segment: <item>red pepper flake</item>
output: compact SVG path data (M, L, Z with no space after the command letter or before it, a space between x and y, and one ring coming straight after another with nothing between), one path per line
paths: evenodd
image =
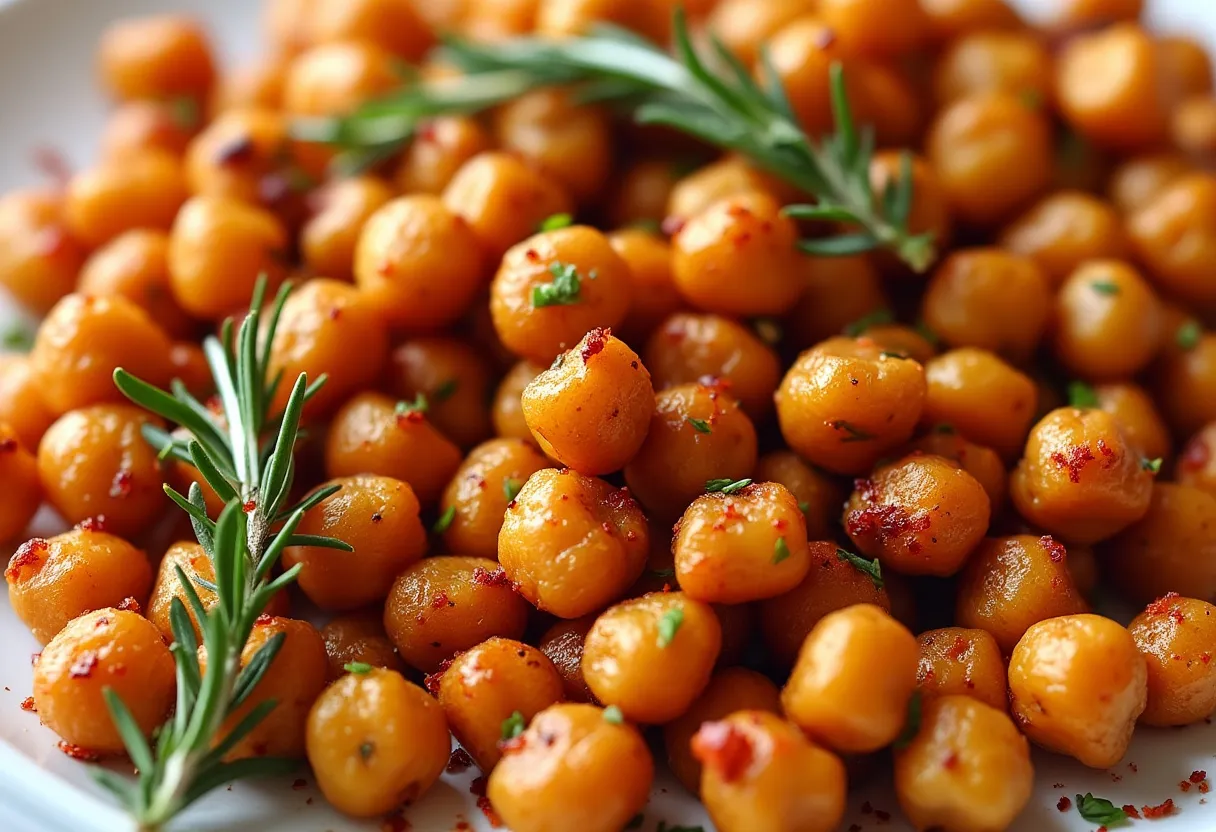
M1043 535L1039 540L1040 544L1049 555L1050 559L1054 562L1063 562L1067 554L1065 545L1057 541L1050 535Z
M702 763L715 769L724 782L730 783L739 779L750 765L753 758L753 750L749 739L745 733L732 724L722 721L703 723L691 741L691 749L694 757Z
M76 526L77 530L92 532L104 532L106 527L106 519L105 515L99 515L92 517L88 517L79 522Z
M1066 796L1062 796L1059 800L1056 805L1057 810L1062 813L1068 812L1071 808L1072 804L1071 800Z
M1079 483L1081 471L1087 463L1097 459L1087 445L1079 445L1072 448L1067 455L1061 452L1054 452L1050 458L1060 467L1068 469L1069 480L1073 483Z
M1185 793L1189 792L1192 786L1191 782L1187 780L1179 781L1179 788L1181 792Z
M396 423L399 428L403 428L411 424L418 424L423 422L425 418L424 413L420 410L409 409L395 414Z
M500 567L492 571L486 569L481 567L477 567L473 570L472 579L475 584L487 587L503 587L514 588L512 583L506 575L505 570Z
M956 751L950 751L943 761L943 767L948 770L952 770L957 768L959 761L959 757Z
M955 640L947 653L948 657L957 661L961 660L963 656L967 651L970 645L968 641L961 636L956 636Z
M465 749L459 747L452 752L446 767L446 771L453 774L463 772L467 770L475 764L472 758Z
M1172 799L1166 799L1164 802L1156 806L1142 806L1141 811L1144 818L1149 819L1156 819L1172 815L1175 811L1175 805Z
M404 818L401 810L398 810L392 814L385 816L382 820L380 826L381 832L410 832L412 826L410 822Z
M385 259L379 262L376 268L377 273L382 276L388 276L393 273L394 267L392 261Z
M1138 766L1133 762L1128 762L1128 768L1134 773L1138 773Z
M10 437L6 437L0 440L0 452L7 453L16 451L19 447L16 439Z
M305 802L305 805L312 805L313 803L313 799L312 797L308 797Z
M1101 454L1106 457L1110 457L1114 456L1114 451L1110 448L1109 448L1104 439L1100 438L1097 442L1098 449Z
M502 828L504 824L501 818L495 810L487 796L483 795L477 798L477 805L485 817L491 828Z
M1136 819L1142 819L1139 810L1134 805L1128 804L1121 807L1124 812L1129 818Z
M30 696L22 700L20 704L21 710L32 713L37 713L37 706L34 697Z
M1167 594L1149 604L1145 609L1146 613L1152 615L1163 615L1168 613L1172 607L1172 601L1180 596L1176 592L1168 592Z
M434 696L438 696L439 687L443 676L453 663L454 659L450 658L442 661L439 666L438 670L434 673L428 674L424 677L424 686L426 690Z
M262 613L255 619L254 626L266 626L272 622L272 616L266 613Z
M214 161L220 165L229 165L247 162L253 158L257 146L249 135L242 135L233 138L221 146L215 154Z
M432 609L440 609L446 607L454 607L456 603L450 600L445 590L441 589L432 600L430 605Z
M138 615L142 613L142 608L139 602L133 597L127 597L117 605L116 609L124 611L129 611Z
M1116 783L1121 782L1122 776L1112 772L1109 775L1112 781Z
M308 785L306 780L302 778L298 778L293 781L291 788L295 791L299 791L305 789Z
M133 486L133 475L129 470L124 468L118 471L113 477L109 491L108 496L118 499L127 497L131 493Z
M929 530L932 523L927 512L919 511L914 515L910 515L904 507L899 505L876 505L851 512L846 519L846 529L851 537L868 537L883 545L892 539ZM921 544L912 537L904 541L909 552L916 555L921 549Z
M1210 663L1212 659L1212 656L1210 652L1205 652L1200 655L1200 659L1202 663L1206 665Z
M668 216L661 221L660 228L663 234L670 237L679 234L682 230L686 223L686 219L676 216Z
M19 582L21 569L26 566L35 566L40 567L45 553L49 547L48 540L41 538L32 538L19 546L13 555L5 571L5 578L11 583Z
M86 650L79 655L69 669L69 676L72 678L90 678L98 662L98 657L96 652L91 650Z
M100 760L101 756L98 752L84 748L80 746L71 744L61 740L57 743L57 747L61 752L75 760L83 762L96 762Z
M606 344L607 340L611 335L611 328L606 328L596 327L588 332L584 338L584 343L580 353L584 364L587 364L592 357L602 352Z
M1204 770L1194 770L1189 777L1190 782L1196 784L1201 782L1207 778L1207 772Z
M1198 791L1202 794L1206 794L1210 792L1210 784L1206 779L1198 784Z

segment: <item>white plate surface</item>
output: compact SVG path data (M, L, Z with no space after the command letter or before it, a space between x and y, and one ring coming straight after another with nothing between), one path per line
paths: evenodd
M96 89L92 61L96 36L107 20L168 9L190 11L207 22L225 62L253 55L258 46L257 0L0 0L0 190L39 182L41 176L31 160L35 147L52 146L77 166L90 163L106 106ZM55 736L18 705L30 693L30 657L39 647L0 595L0 830L7 832L126 832L134 827L89 778L85 767L70 760L54 748ZM1209 832L1216 829L1216 792L1205 802L1195 790L1181 795L1177 784L1195 769L1208 770L1216 780L1216 727L1207 724L1178 731L1140 730L1123 764L1109 771L1092 771L1057 756L1036 752L1037 790L1012 832L1094 829L1073 810L1063 815L1055 808L1060 796L1089 791L1121 804L1155 805L1170 797L1180 808L1172 819L1134 824L1158 832ZM358 824L329 811L311 780L300 790L289 780L239 786L206 799L179 820L176 830L257 830L261 832L349 832L379 829L379 823ZM479 830L488 830L467 787L476 771L448 776L404 816L416 832L448 832L464 821ZM1149 0L1155 22L1165 28L1198 33L1216 51L1216 3L1211 0ZM842 826L885 832L905 831L889 784L880 783L853 795L850 814ZM700 807L666 774L658 781L642 830L650 832L662 821L710 827ZM0 327L15 318L12 306L0 295ZM867 800L874 809L891 812L895 818L887 822L862 809ZM1022 5L1048 9L1054 0L1024 0Z

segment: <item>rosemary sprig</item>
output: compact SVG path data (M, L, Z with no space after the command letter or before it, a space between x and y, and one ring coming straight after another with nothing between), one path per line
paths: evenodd
M241 656L253 626L273 594L297 579L299 564L271 580L271 571L286 546L303 544L349 550L349 545L332 538L294 534L306 510L336 491L336 486L316 491L294 506L286 506L294 471L293 453L304 403L322 387L324 376L310 384L303 373L296 379L284 411L272 417L268 410L282 377L269 375L269 348L290 287L285 285L276 298L260 340L265 281L259 280L249 312L234 335L232 319L225 322L219 339L211 337L203 343L223 408L218 417L175 381L170 392L153 387L118 368L113 380L127 399L189 430L190 438L176 438L157 428L145 426L144 438L161 453L195 465L205 481L228 503L216 519L208 516L200 485L193 483L186 497L165 484L165 493L189 514L194 531L214 567L214 583L195 581L218 595L214 608L206 611L193 584L180 567L176 571L187 600L200 626L208 660L205 671L200 668L196 635L184 602L175 597L170 606L177 674L177 699L174 715L158 729L150 746L125 705L111 689L105 689L106 702L139 774L134 782L104 769L93 772L98 781L116 796L144 830L158 829L187 806L210 791L237 779L285 773L296 767L294 759L254 758L225 762L223 757L274 708L274 701L262 702L225 736L220 736L223 721L249 696L277 654L283 638L271 638L242 669Z
M873 131L856 126L845 92L842 68L837 64L831 68L831 90L836 132L815 142L800 128L779 78L765 54L761 61L761 83L718 40L711 38L708 57L692 45L682 11L675 15L675 58L626 31L606 26L591 36L557 39L523 37L482 44L450 39L442 55L465 72L462 76L413 83L398 93L366 105L348 117L297 121L291 130L297 139L338 145L344 166L358 168L385 158L411 137L420 121L441 114L472 114L513 99L532 89L556 85L577 85L582 100L617 100L631 108L636 122L668 126L717 146L743 153L758 165L818 199L814 205L787 206L786 213L793 218L843 222L858 229L835 237L802 240L798 246L807 253L825 256L853 254L877 248L888 248L919 272L927 268L935 257L932 235L911 235L907 226L912 198L911 156L905 156L899 181L876 195L871 187L869 169L874 147Z

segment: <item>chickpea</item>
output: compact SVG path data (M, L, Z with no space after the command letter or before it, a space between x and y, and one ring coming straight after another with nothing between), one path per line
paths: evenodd
M842 257L804 258L802 297L784 319L786 334L797 348L807 349L830 337L859 327L858 323L871 319L890 319L885 313L890 307L877 270L867 255Z
M185 158L185 172L192 194L229 198L255 205L266 203L268 178L281 174L285 156L289 153L286 120L280 113L270 109L250 108L229 111L221 114L197 135L191 143Z
M310 48L294 58L287 68L282 96L283 111L298 116L334 116L348 113L366 100L390 91L401 84L399 75L395 72L392 54L370 40L355 41L337 41L322 43ZM342 4L328 1L329 6L336 8ZM403 8L409 4L395 3Z
M1216 281L1212 277L1210 266L1216 256L1216 176L1206 173L1195 173L1176 178L1128 218L1128 231L1137 255L1162 289L1190 301L1204 304L1216 298ZM1179 245L1179 240L1187 240L1187 245Z
M1021 22L1016 11L1004 0L920 0L921 7L928 19L931 32L936 40L945 41L985 30L1005 30L1021 28Z
M927 156L956 217L962 222L983 226L997 225L1036 197L1049 186L1052 173L1053 153L1050 128L1044 114L1008 93L991 92L967 96L952 103L940 112L931 126L926 139Z
M1029 739L1047 749L1072 756L1085 765L1098 769L1116 765L1124 756L1138 717L1146 709L1146 663L1130 633L1118 623L1097 615L1083 614L1047 619L1030 627L1014 649L1009 664L1010 707L1016 724Z
M587 634L597 619L597 615L591 614L576 619L558 620L541 637L538 648L553 664L562 681L565 698L571 701L596 703L596 699L584 679L582 667L582 658Z
M170 293L167 259L168 237L164 232L136 229L121 234L93 253L83 266L79 276L78 289L82 294L98 297L120 295L139 306L169 334L180 337L190 335L194 323L177 304Z
M372 818L390 812L404 801L412 803L424 795L442 774L450 753L450 740L443 710L430 695L392 669L375 668L367 672L346 674L319 695L307 715L305 741L307 756L322 793L334 807L353 817Z
M162 151L180 157L184 154L197 126L197 116L193 103L178 104L147 100L133 100L119 105L108 117L100 139L100 159L111 160L141 155L148 151Z
M1216 454L1212 453L1216 446L1216 424L1210 423L1202 428L1189 439L1179 454L1175 475L1179 484L1194 487L1216 496ZM1152 458L1147 450L1144 456Z
M173 707L175 694L175 662L156 628L135 612L105 607L73 619L45 646L34 664L33 695L40 721L61 737L64 742L100 754L124 754L124 742L110 715L104 692L108 690L120 697L145 739L160 726Z
M312 43L314 39L313 20L318 0L268 0L263 6L260 22L260 28L272 51L277 53L294 54Z
M537 714L527 729L506 748L503 758L490 774L486 794L506 825L516 832L542 832L559 829L579 829L588 832L617 832L646 805L654 775L654 764L642 735L634 726L604 717L608 712L588 704L556 704Z
M976 347L994 352L1016 362L1024 362L1030 358L1047 328L1051 309L1051 289L1045 272L1033 259L993 248L959 249L941 262L931 278L922 300L922 315L929 328L951 347Z
M649 546L649 532L643 514L627 490L619 490L599 479L568 470L540 469L529 478L507 509L498 540L498 556L508 579L517 586L518 592L536 607L563 618L575 618L600 609L618 599L643 571Z
M179 160L164 151L150 150L143 153L108 162L75 175L69 183L64 199L64 216L67 227L76 238L90 247L101 246L126 231L138 228L168 230L188 194Z
M495 393L491 413L496 434L505 438L517 438L531 440L532 436L524 418L522 408L522 393L529 383L546 369L544 365L524 360L519 362L504 376Z
M1184 35L1162 35L1156 36L1157 56L1163 67L1163 73L1169 82L1165 89L1176 90L1181 97L1199 96L1212 91L1213 85L1213 78L1211 61L1203 44L1194 38Z
M206 100L216 74L210 43L198 22L189 17L176 15L156 15L117 21L109 25L101 36L98 52L98 62L103 85L117 100L190 98L200 103Z
M831 64L842 61L845 54L832 28L819 16L798 16L771 32L766 48L773 70L784 88L800 127L811 136L819 136L831 131L834 125L831 97L830 76ZM846 75L846 84L851 100L858 101L861 84L855 72Z
M934 94L940 106L971 95L994 92L1002 92L1024 97L1031 102L1050 102L1053 81L1052 60L1046 45L1032 33L1015 31L976 31L964 35L951 43L937 60L933 75Z
M1102 385L1095 389L1099 407L1114 416L1130 445L1138 448L1143 457L1149 460L1167 458L1172 454L1172 444L1169 433L1149 394L1137 385L1128 382Z
M328 669L328 679L332 681L340 678L346 673L345 666L352 663L361 663L390 670L403 671L405 667L393 644L385 632L380 611L375 609L333 617L320 631L327 655Z
M455 172L441 194L444 205L467 223L485 251L488 261L495 262L513 246L530 235L547 217L572 211L571 199L555 180L535 170L514 156L499 152L484 152L473 156Z
M145 599L152 582L152 573L145 554L122 539L95 529L98 524L92 523L48 539L34 538L17 547L5 571L10 605L40 643L46 644L71 620L91 610L120 605L126 598Z
M462 29L465 35L474 41L493 41L513 36L530 34L534 29L539 0L486 0L466 6Z
M1004 504L1007 493L1007 472L999 455L991 449L975 444L954 431L951 425L939 425L907 446L908 452L934 455L953 463L976 480L987 494L991 508L990 515L996 516Z
M328 43L338 41L363 40L377 45L406 61L418 62L434 44L434 36L414 4L397 0L318 0L309 18L310 37L317 43Z
M647 223L659 223L667 214L666 210L672 191L680 177L680 166L666 158L644 158L630 164L619 174L613 187L608 210L609 221L612 226L622 227ZM626 228L616 234L627 234L632 230Z
M776 196L782 187L779 181L759 170L741 156L728 156L699 168L680 178L672 188L667 204L666 216L676 225L704 212L713 204L729 197L760 192ZM721 5L725 9L732 0L726 0Z
M491 771L502 757L501 745L515 739L516 734L510 726L516 715L522 718L518 726L520 732L535 715L564 698L562 680L550 660L538 649L510 639L491 638L459 655L443 673L438 690L438 699L454 735L469 753L483 772Z
M404 194L423 194L440 195L460 168L472 158L491 149L492 142L488 133L476 120L463 116L440 116L421 125L412 143L405 150L394 176L396 186Z
M491 286L490 306L495 330L505 346L517 355L540 362L550 361L563 350L574 346L590 329L614 327L622 321L629 307L631 286L628 267L600 232L586 226L574 226L535 235L512 247L505 255Z
M191 315L209 320L219 320L247 306L258 277L265 274L273 291L285 273L283 261L288 244L286 229L272 213L236 200L218 197L198 196L187 201L178 214L171 231L168 255L170 285L176 302Z
M826 614L813 628L800 649L798 659L781 696L786 716L813 738L840 752L855 753L874 751L894 741L904 726L908 703L916 687L918 647L914 636L878 606L858 604Z
M335 415L330 427L325 446L325 469L328 476L337 477L376 474L400 480L410 485L422 506L427 507L435 504L447 483L460 464L461 451L433 427L422 410L411 408L410 403L397 403L381 393L365 392L352 397Z
M1211 159L1216 152L1216 101L1208 94L1187 98L1176 107L1171 115L1170 131L1173 145L1198 160Z
M766 193L750 192L719 200L688 220L673 239L673 274L676 286L685 299L701 309L726 315L751 315L780 314L789 310L799 297L802 288L795 276L803 266L802 256L795 247L798 235L795 223L783 215L779 203Z
M529 442L516 438L491 439L474 448L468 455L447 486L440 504L441 513L452 510L452 520L442 535L448 550L496 560L499 534L508 507L530 476L541 469L550 467L549 461Z
M276 110L281 107L285 80L293 56L285 53L274 53L233 67L219 78L210 100L209 111L216 116L232 110L247 109L267 109Z
M643 345L666 319L677 314L684 305L673 279L671 246L657 234L638 228L627 228L608 234L608 240L613 249L626 263L631 280L631 303L623 322L617 331L626 342L636 346Z
M993 449L1006 460L1014 459L1020 452L1035 415L1038 394L1032 380L989 351L973 348L959 348L930 359L924 370L927 386L923 422L928 425L948 424L971 441Z
M0 287L8 291L17 303L38 314L44 314L74 288L77 275L86 254L85 245L70 235L65 221L63 196L57 192L15 191L0 197Z
M745 65L753 65L758 57L762 45L771 41L782 28L802 15L814 12L817 4L811 0L721 0L712 8L707 21L707 28Z
M920 363L883 352L872 340L839 337L827 340L799 356L787 372L774 398L782 434L791 449L810 462L835 473L859 474L868 470L878 459L911 437L925 400L925 372Z
M756 481L780 483L797 499L807 528L808 540L822 540L830 537L837 521L839 506L843 502L845 494L839 483L824 473L803 462L796 454L785 450L771 452L761 457L754 468Z
M353 266L356 248L361 230L370 217L393 197L392 189L383 180L370 176L361 176L336 181L327 185L315 195L316 210L302 228L300 234L300 245L305 264L317 274L345 281L354 280Z
M1003 712L1007 709L1006 682L1006 669L1000 648L991 633L983 629L969 629L962 627L947 627L921 633L916 639L921 649L917 675L919 688L926 697L942 697L967 696Z
M909 234L930 234L937 246L944 248L949 242L952 235L952 220L947 197L935 172L924 158L919 156L910 156L912 175L912 200L907 219L907 229ZM869 174L873 192L881 195L889 188L902 182L905 151L880 151L872 158ZM895 270L886 264L886 272Z
M668 5L647 0L539 0L536 15L536 33L545 36L568 36L584 34L598 22L607 22L633 31L645 38L659 44L667 43L671 28L671 18Z
M1050 23L1054 29L1066 32L1104 26L1119 21L1135 21L1141 16L1145 0L1064 0L1053 9L1054 13Z
M1197 342L1185 349L1166 349L1161 359L1154 367L1153 397L1176 435L1190 435L1200 430L1205 424L1216 419L1216 334L1203 332Z
M1191 172L1193 168L1186 158L1172 153L1159 153L1130 157L1113 171L1108 182L1107 191L1110 201L1125 215L1133 214L1152 201L1171 184Z
M36 458L23 446L14 430L8 423L0 421L0 481L6 484L6 499L0 503L0 541L7 541L16 538L26 527L37 511L42 502L43 490L40 480Z
M1097 259L1119 259L1128 256L1129 247L1120 217L1111 206L1096 197L1076 191L1061 191L1044 198L1006 228L999 239L1002 247L1037 262L1051 285L1058 286L1085 261Z
M1117 380L1133 375L1145 367L1156 353L1160 339L1161 311L1157 296L1134 268L1120 261L1108 260L1091 260L1080 266L1064 283L1056 299L1054 321L1054 352L1063 366L1077 375L1102 380Z
M931 333L926 334L917 328L900 324L876 323L864 327L859 336L869 338L886 351L900 353L923 365L937 354L935 341L928 340Z
M1004 711L1003 703L994 707L970 696L950 695L932 699L924 705L920 729L909 745L895 753L895 790L904 813L917 828L938 828L952 832L993 832L1009 827L1027 804L1034 790L1034 775L1028 743Z
M25 355L13 353L0 353L0 423L8 426L7 438L14 438L22 446L32 451L36 449L45 431L55 419L55 414L51 412L43 400L30 359Z
M1130 623L1129 630L1146 662L1148 677L1147 707L1140 718L1142 724L1156 726L1178 726L1199 722L1216 710L1216 668L1211 661L1212 645L1216 643L1216 607L1202 600L1181 597L1171 592L1151 604Z

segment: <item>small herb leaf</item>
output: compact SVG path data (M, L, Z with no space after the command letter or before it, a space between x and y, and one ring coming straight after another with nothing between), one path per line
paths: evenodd
M455 378L449 378L441 384L432 392L431 397L435 402L441 402L445 401L455 394L459 387L459 381Z
M456 508L454 505L448 507L440 516L432 526L432 531L436 534L443 534L449 529L454 519L456 512Z
M710 480L706 482L706 489L707 493L713 493L734 494L750 485L754 480L747 478L736 480L732 480L728 478Z
M1068 393L1070 405L1075 408L1097 408L1099 405L1099 399L1093 387L1086 383L1081 381L1071 381L1068 386Z
M504 478L502 485L504 495L509 503L514 501L522 487L521 481L514 478Z
M603 720L611 724L618 725L622 724L624 720L623 714L620 708L615 705L609 705L604 710L602 714Z
M579 303L581 291L581 279L574 265L555 262L549 265L549 272L554 276L551 282L535 285L532 290L531 300L533 308L539 308L557 305L573 305Z
M687 417L687 420L697 432L704 434L710 434L712 431L710 424L707 420L696 419L692 417Z
M844 329L845 334L856 338L873 326L894 322L894 314L889 308L880 308L846 325Z
M570 226L573 222L573 216L569 213L558 213L548 217L539 224L539 232L549 232L559 230Z
M1101 280L1090 283L1090 287L1095 291L1101 294L1109 296L1114 296L1120 293L1119 285L1109 280Z
M506 741L514 739L524 732L526 728L526 721L520 711L516 710L506 719L501 723L501 740Z
M1144 458L1141 461L1141 469L1150 473L1155 474L1160 472L1163 462L1163 458L1156 458L1152 459Z
M684 620L684 613L681 608L675 607L666 611L659 622L657 643L659 647L666 648L675 637Z
M784 537L778 537L774 545L774 555L772 561L773 565L778 564L790 557L791 553Z
M1187 320L1178 327L1175 334L1175 341L1178 347L1187 351L1194 349L1200 341L1203 333L1201 325L1196 320Z
M374 668L371 664L364 662L356 662L345 663L344 670L349 673L360 675L369 673Z
M846 561L856 569L869 576L874 586L879 589L885 587L881 572L881 565L877 558L871 561L843 549L837 548L836 553L838 559Z
M425 394L419 392L412 401L399 401L396 403L395 410L396 415L404 415L410 413L426 413L429 409L429 403Z
M1103 826L1109 826L1127 819L1127 815L1124 811L1105 798L1094 797L1091 792L1084 795L1076 794L1076 808L1085 821Z
M901 733L894 743L894 748L899 749L907 747L915 738L920 729L922 710L922 699L921 692L917 689L908 701L906 722Z

